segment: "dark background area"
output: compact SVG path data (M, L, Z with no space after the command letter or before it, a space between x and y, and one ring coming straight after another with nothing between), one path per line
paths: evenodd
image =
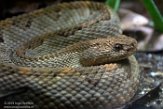
M49 5L55 4L63 2L80 1L82 0L0 0L0 20L10 17L24 13L28 12L41 8L45 7ZM141 0L121 0L121 7L125 7L123 5L124 2L128 2L129 4L128 3L127 8L129 6L129 8L134 11L143 14L141 13L145 14L144 13L146 14L143 6L142 5ZM163 13L163 1L161 0L154 0L156 4L161 12L162 15ZM105 2L107 0L88 0L91 1ZM130 7L129 5L132 4L137 5L137 6L133 8L133 6ZM87 1L85 0L84 0L82 1Z
M0 0L0 20L10 17L18 15L24 13L32 11L36 9L42 8L47 6L50 5L59 3L63 2L78 1L76 0L23 0L25 1L19 0ZM105 0L91 0L94 1L105 2Z

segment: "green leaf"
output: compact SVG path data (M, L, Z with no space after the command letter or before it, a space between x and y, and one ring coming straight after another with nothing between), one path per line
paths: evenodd
M120 1L121 0L106 0L106 4L110 6L114 11L117 11L119 9Z
M159 31L163 32L163 18L160 13L160 12L157 7L153 0L142 0L143 3L145 7L149 13L149 14L151 17L153 21L155 29L159 30Z

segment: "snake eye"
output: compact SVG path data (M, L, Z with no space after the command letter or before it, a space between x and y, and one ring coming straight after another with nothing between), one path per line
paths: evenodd
M114 48L115 51L119 51L123 49L123 45L118 43L116 43L113 48Z

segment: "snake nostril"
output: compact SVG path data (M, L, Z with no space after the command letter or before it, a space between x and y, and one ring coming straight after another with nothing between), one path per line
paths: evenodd
M131 43L131 46L134 48L136 45L136 43Z

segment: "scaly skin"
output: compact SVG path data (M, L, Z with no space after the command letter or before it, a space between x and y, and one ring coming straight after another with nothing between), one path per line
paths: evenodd
M139 79L139 70L137 62L134 56L130 56L136 51L137 42L133 39L123 35L122 36L118 18L111 10L111 9L103 4L94 2L73 2L71 3L65 3L39 10L32 13L22 15L1 21L0 24L1 31L0 32L2 39L3 37L4 42L0 44L0 88L1 86L0 92L5 101L32 101L35 109L40 108L47 109L45 108L64 109L89 109L112 108L121 106L130 101L137 90ZM25 87L29 90L28 91L17 94L16 91Z

